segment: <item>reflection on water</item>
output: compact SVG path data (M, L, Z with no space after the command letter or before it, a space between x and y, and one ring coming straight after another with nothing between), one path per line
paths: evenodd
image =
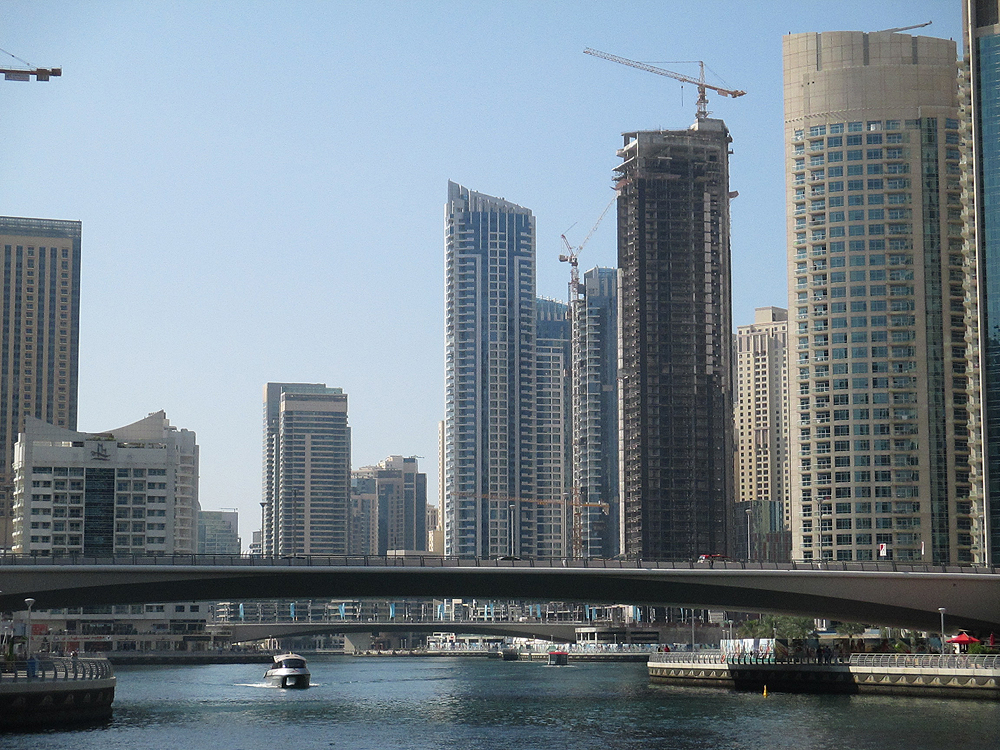
M109 750L154 747L160 750L197 750L211 745L236 750L335 748L339 750L460 747L464 750L562 749L647 750L654 748L730 750L781 748L800 750L924 750L995 747L1000 705L991 702L858 696L755 695L708 689L650 685L641 663L579 664L553 669L542 664L467 658L352 658L309 659L315 684L308 690L261 689L258 665L120 667L114 719L106 726L77 731L3 736L2 750Z

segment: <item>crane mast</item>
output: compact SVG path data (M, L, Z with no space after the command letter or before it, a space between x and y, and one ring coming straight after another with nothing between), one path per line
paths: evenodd
M695 78L647 64L590 48L586 48L583 53L660 75L672 78L679 81L695 85L698 91L697 110L696 116L699 121L709 118L707 90L711 90L724 96L735 98L745 95L746 91L738 90L731 90L705 83L704 61L697 61L700 67L700 73L699 78Z

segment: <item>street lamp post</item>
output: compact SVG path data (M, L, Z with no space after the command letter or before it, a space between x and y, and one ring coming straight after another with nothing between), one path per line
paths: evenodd
M940 631L941 643L940 650L941 654L944 654L945 646L945 615L946 611L947 611L945 607L939 607L938 610L940 614Z
M747 520L747 560L752 559L751 538L751 528L753 511L751 507L746 508Z
M31 610L36 600L33 598L27 598L24 600L27 607L26 636L26 657L30 659L31 653L31 637L32 633L31 628Z
M260 502L261 510L261 525L260 548L260 556L263 557L266 545L265 542L265 517L266 503L263 501Z
M510 557L514 557L516 553L515 538L515 505L513 501L508 501L508 554Z

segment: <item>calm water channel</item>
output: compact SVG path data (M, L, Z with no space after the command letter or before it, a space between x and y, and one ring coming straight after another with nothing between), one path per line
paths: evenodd
M755 695L707 689L651 686L643 664L617 663L550 667L537 663L461 658L341 658L309 660L315 686L306 691L287 691L259 686L264 665L120 667L114 719L107 726L85 730L0 736L2 750L101 749L197 750L216 746L227 750L400 749L460 748L464 750L545 749L643 750L650 748L733 750L765 748L883 750L925 750L961 748L996 748L1000 742L1000 703L879 697Z

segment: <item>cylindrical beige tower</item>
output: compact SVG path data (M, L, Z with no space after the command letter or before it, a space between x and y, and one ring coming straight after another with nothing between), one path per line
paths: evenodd
M964 247L962 236L956 46L953 41L893 33L832 32L788 35L784 40L784 73L789 294L789 393L792 421L790 440L793 559L846 561L973 562L981 551L968 532L973 522L968 459L967 366L964 331Z

